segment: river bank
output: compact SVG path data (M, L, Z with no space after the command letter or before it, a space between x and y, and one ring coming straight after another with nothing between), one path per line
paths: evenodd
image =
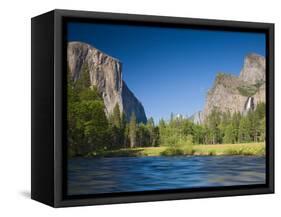
M163 146L157 147L146 147L130 148L126 148L115 150L107 150L100 152L93 152L87 155L87 157L131 157L154 156L171 156L188 155L193 156L191 155L198 156L225 156L242 155L265 156L265 143L242 143L240 144L227 144L205 145L193 145L173 147L167 147Z

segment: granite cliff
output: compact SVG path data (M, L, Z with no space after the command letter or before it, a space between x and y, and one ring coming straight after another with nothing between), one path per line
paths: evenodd
M247 113L249 110L254 109L259 102L265 102L265 58L257 54L251 54L246 56L244 60L244 64L239 76L235 76L230 74L222 73L218 73L216 77L212 88L208 91L202 116L199 122L202 123L215 107L222 112L230 111L230 113L239 112L243 114Z
M122 79L122 66L121 62L117 59L108 55L101 51L95 48L88 44L80 42L69 42L67 48L67 56L68 70L70 75L74 82L78 80L82 71L86 68L89 73L90 82L91 86L96 86L98 90L103 98L106 112L107 116L112 113L114 108L116 104L119 105L120 111L125 113L126 118L129 119L132 113L134 112L139 123L140 122L146 122L147 120L145 112L143 107L141 103L134 95L130 90Z

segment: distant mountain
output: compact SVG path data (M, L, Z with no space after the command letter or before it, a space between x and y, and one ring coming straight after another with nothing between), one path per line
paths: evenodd
M107 115L111 114L116 104L118 104L121 112L124 112L127 119L129 119L132 113L135 113L138 122L146 122L147 120L145 112L143 107L141 103L134 95L122 79L122 66L121 62L117 59L112 57L97 49L88 44L80 42L69 42L67 48L67 56L68 70L74 82L80 79L80 75L82 71L86 69L89 73L90 81L90 86L96 86L98 90L103 98L106 110Z
M202 111L197 111L199 112L196 112L187 119L191 120L193 123L198 124L202 124L203 122L203 116Z
M212 87L208 92L206 98L204 109L202 113L198 113L194 115L194 123L203 123L212 110L215 108L222 112L226 112L235 113L233 112L247 113L249 110L254 109L259 102L265 102L265 59L263 56L256 54L251 54L246 56L244 60L244 64L239 76L235 76L230 74L224 73L218 73L216 77L215 81Z

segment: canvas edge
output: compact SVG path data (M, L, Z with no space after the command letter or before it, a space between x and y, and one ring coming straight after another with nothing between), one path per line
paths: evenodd
M53 189L54 181L54 163L53 158L54 144L52 140L53 138L53 100L54 94L52 89L53 87L53 54L54 56L53 43L54 38L53 33L54 30L53 25L53 17L54 11L51 11L31 19L31 199L38 201L51 206L54 206L54 193Z

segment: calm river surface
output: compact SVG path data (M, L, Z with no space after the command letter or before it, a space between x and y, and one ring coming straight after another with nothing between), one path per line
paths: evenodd
M68 195L85 194L89 194L136 191L174 189L181 188L203 187L214 186L226 186L256 184L265 184L265 157L241 156L177 156L175 157L135 157L101 158L75 158L68 161Z

